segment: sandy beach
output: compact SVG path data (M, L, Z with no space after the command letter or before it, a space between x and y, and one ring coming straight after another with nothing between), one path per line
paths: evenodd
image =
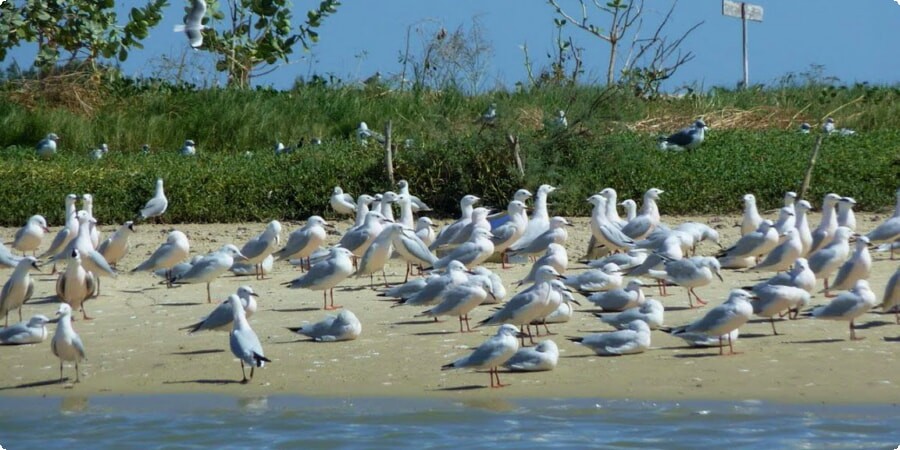
M857 321L857 333L866 339L850 342L847 323L807 319L778 322L780 335L773 336L768 321L754 319L743 327L735 348L741 354L719 358L717 349L695 349L659 330L652 333L652 349L642 354L622 357L600 357L564 337L612 330L593 316L586 301L570 323L550 326L562 354L557 369L546 373L500 373L506 389L488 389L488 374L468 370L440 371L441 366L463 355L496 331L495 326L460 335L456 318L436 323L416 315L426 308L394 307L369 288L369 278L350 279L335 291L335 302L353 311L363 323L362 336L353 342L314 343L285 329L323 318L321 291L291 290L280 284L301 275L298 269L279 262L268 280L224 275L211 284L215 303L246 283L259 294L259 311L249 320L272 363L257 371L250 384L240 385L240 366L229 350L227 332L203 332L191 335L179 330L209 313L215 305L206 303L206 285L198 284L168 289L149 273L127 273L161 244L169 230L178 228L190 237L192 254L204 253L231 242L239 246L263 230L265 223L202 225L137 225L128 256L119 265L119 278L102 280L102 296L87 303L91 321L79 319L73 324L86 346L88 359L81 364L81 384L58 383L58 361L51 352L49 339L41 344L1 347L0 395L90 395L206 393L244 395L293 394L316 396L368 396L456 398L589 397L667 400L760 400L807 403L896 403L900 397L899 325L878 309ZM666 307L666 325L684 325L724 300L729 290L769 276L725 270L725 280L696 290L711 306L689 310L685 290L674 286L666 297L659 297L655 287L646 288L647 297L658 298ZM36 278L35 296L23 309L24 319L39 313L53 317L57 308L53 277L46 266ZM662 217L670 225L693 219L717 227L726 246L738 239L737 216ZM583 255L589 233L586 218L575 218L568 243L571 274L585 268L574 260ZM880 301L888 279L900 263L888 260L888 253L873 253L874 267L870 282ZM499 264L488 264L509 286L528 272L525 264L501 271ZM885 218L884 214L858 214L859 230L868 232ZM404 265L395 260L388 266L388 282L402 282ZM486 317L491 310L483 305L471 314L476 321ZM704 242L698 253L713 254L717 247ZM9 242L16 229L0 229L3 240ZM298 223L284 223L283 241ZM811 304L820 306L829 300L816 293ZM74 380L74 369L67 362L64 375ZM104 235L114 232L117 226L101 226ZM335 224L341 232L350 225L346 220ZM7 279L12 269L0 269L0 278Z

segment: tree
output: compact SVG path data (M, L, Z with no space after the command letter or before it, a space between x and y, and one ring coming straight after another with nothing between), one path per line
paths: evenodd
M578 28L610 44L610 51L607 66L607 86L616 83L615 75L620 43L630 31L633 36L631 50L621 72L631 80L636 78L649 77L650 81L642 80L641 84L649 88L658 88L660 82L670 77L679 67L693 58L693 54L689 52L682 54L678 48L688 35L704 22L695 24L673 42L669 43L662 33L670 18L677 3L673 4L650 38L640 38L639 35L643 24L644 0L628 3L623 0L613 0L604 4L597 0L591 0L592 5L607 15L610 23L608 32L590 20L586 0L579 0L580 19L576 18L562 8L557 0L547 0L560 16ZM644 66L638 66L638 62L643 62Z
M26 0L21 3L0 5L0 33L6 39L0 39L0 60L5 59L8 50L25 42L35 42L39 46L35 64L44 75L48 74L67 52L66 65L82 61L94 69L99 58L126 60L131 48L143 48L141 41L147 37L150 29L159 23L162 17L161 11L167 4L166 0L151 0L142 8L132 8L129 13L129 21L123 25L119 25L114 0Z
M306 49L319 40L317 29L326 17L336 12L340 4L338 0L322 0L316 9L308 11L304 22L295 29L292 24L291 2L286 0L213 0L208 3L209 13L214 21L224 21L227 25L221 30L214 27L203 32L204 42L201 49L217 55L216 69L227 74L229 86L248 87L252 78L268 74L278 68L278 61L289 62L289 57L298 43Z

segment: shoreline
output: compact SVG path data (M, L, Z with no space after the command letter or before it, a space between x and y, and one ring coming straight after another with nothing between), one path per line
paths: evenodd
M103 279L103 295L86 303L94 320L73 323L85 343L88 359L80 365L82 382L74 386L53 384L58 375L59 361L51 354L49 340L29 346L0 347L5 366L0 372L0 397L60 396L223 395L238 397L296 395L314 398L384 398L462 400L538 399L542 398L653 401L761 401L788 404L897 404L900 392L896 378L900 365L896 353L900 330L892 314L868 313L857 322L863 341L848 341L847 323L807 319L779 322L779 336L772 336L769 322L753 320L743 327L734 348L742 354L718 358L716 348L691 349L665 333L653 331L651 349L641 355L602 357L564 338L612 329L589 314L591 304L584 302L570 323L550 326L562 354L555 371L532 373L500 373L506 389L488 389L487 374L468 370L440 371L440 366L466 353L496 331L494 327L459 335L455 317L437 323L412 317L426 308L391 308L368 288L368 279L350 279L335 291L335 302L353 311L363 323L362 336L353 342L309 343L285 328L324 318L319 291L291 290L279 285L301 274L289 265L278 262L268 280L224 275L212 283L213 302L220 301L242 284L250 284L260 296L258 313L249 319L272 363L261 369L247 386L238 384L240 366L229 350L226 332L204 332L190 336L178 330L208 313L214 305L207 304L204 284L165 289L151 275L126 273L153 252L172 227L184 231L191 240L191 254L203 253L230 242L238 246L262 231L266 224L139 225L118 279ZM686 324L710 308L689 310L683 288L673 287L667 297L657 297L656 287L646 287L645 294L666 304L666 326ZM713 306L721 303L730 289L768 276L724 270L725 283L717 281L696 291ZM35 296L23 309L24 320L37 312L53 317L57 305L46 298L54 293L53 278L46 272L35 274ZM578 262L587 241L587 218L575 218L568 242L569 272L581 270ZM736 241L735 216L663 217L664 222L701 221L718 227L725 245ZM887 260L887 254L873 254L872 287L880 301L886 282L899 263ZM486 266L500 274L507 286L527 273L529 266L519 265L504 271L492 262ZM883 216L863 213L857 216L862 231L873 228ZM393 261L388 267L389 282L402 281L403 266ZM703 243L697 254L714 253L716 245ZM479 320L488 314L488 308L478 307L472 317ZM286 222L281 242L298 224ZM811 307L827 302L821 294L814 294ZM64 375L72 380L74 368L66 363ZM16 230L5 227L0 233L6 240ZM105 236L117 227L102 226ZM0 277L7 278L11 269L1 269ZM337 222L339 230L346 228L347 222Z

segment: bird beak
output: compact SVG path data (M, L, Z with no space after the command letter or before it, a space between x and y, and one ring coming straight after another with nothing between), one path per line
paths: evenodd
M724 282L724 280L720 272L716 271L718 272L715 272L716 276L720 279L720 281Z
M250 258L248 258L240 252L237 253L237 258L241 260L247 260Z
M133 223L128 226L128 227L133 233L135 230Z
M50 232L49 228L45 227L42 226L42 228L45 233L49 233Z
M573 303L579 306L582 306L581 303L574 299L568 301L572 303Z
M47 323L58 323L60 319L61 318L57 317L53 319L49 319ZM57 316L59 315L57 312Z
M259 295L257 293L253 292L252 292L248 295L259 298Z
M41 272L41 271L36 261L32 263L32 267L39 272Z
M558 275L557 278L559 279L563 279L563 280L567 279L567 277L563 275Z

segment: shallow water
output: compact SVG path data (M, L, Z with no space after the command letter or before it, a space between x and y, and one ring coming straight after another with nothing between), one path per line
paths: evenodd
M0 397L0 445L7 449L70 446L77 448L141 448L162 446L172 448L445 448L471 447L510 448L559 447L576 448L810 448L820 449L895 448L900 442L896 421L900 407L879 405L786 405L758 402L696 402L596 401L585 399L535 399L460 401L383 398L347 399L325 399L291 396L245 398L205 395L157 396L114 396L47 398Z

